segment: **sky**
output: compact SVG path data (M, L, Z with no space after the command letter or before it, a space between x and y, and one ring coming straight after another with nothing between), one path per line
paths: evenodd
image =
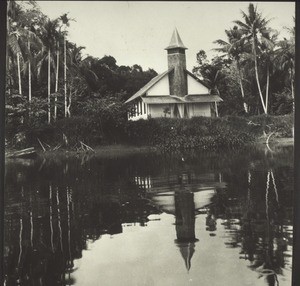
M174 28L177 28L181 38L186 47L187 68L191 70L196 64L196 53L202 49L211 57L217 53L212 50L218 46L212 42L218 39L226 39L225 29L233 28L235 20L242 20L241 10L246 11L250 2L190 2L186 1L182 2L138 1L134 2L128 1L37 1L43 13L47 15L52 19L68 12L70 17L76 20L71 22L69 29L69 39L78 45L86 47L84 54L100 58L106 55L112 55L116 60L118 65L126 65L131 66L135 64L141 65L144 70L151 68L160 73L167 69L167 58L165 49L169 44ZM295 2L267 2L253 2L265 18L271 18L270 27L279 31L281 37L288 37L288 32L282 27L292 27L295 13Z

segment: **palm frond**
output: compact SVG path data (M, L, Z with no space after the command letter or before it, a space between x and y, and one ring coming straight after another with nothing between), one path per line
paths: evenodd
M236 20L232 22L236 24L243 30L240 30L244 33L245 31L249 31L251 28L251 27L239 20Z

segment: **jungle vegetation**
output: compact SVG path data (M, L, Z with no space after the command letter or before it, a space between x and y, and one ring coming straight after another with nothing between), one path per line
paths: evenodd
M56 19L51 19L40 10L36 1L8 1L7 14L7 52L6 113L6 136L8 147L23 146L33 143L26 138L32 138L33 134L39 134L47 140L54 130L65 136L63 130L77 130L81 126L85 131L87 137L93 134L100 139L95 143L100 144L116 142L125 134L128 128L126 107L123 103L157 74L153 69L143 70L140 65L126 66L119 66L116 59L110 55L105 55L101 58L82 55L85 47L79 46L69 40L68 27L77 20L65 13ZM220 117L233 116L247 117L261 115L275 116L293 114L295 67L295 27L285 27L289 32L289 38L280 39L278 31L272 29L272 21L263 16L256 5L250 4L247 11L241 11L241 19L233 19L233 26L225 30L223 39L215 39L215 50L218 55L209 60L205 51L199 50L196 56L196 62L193 73L207 83L213 92L219 93L223 100L219 106Z

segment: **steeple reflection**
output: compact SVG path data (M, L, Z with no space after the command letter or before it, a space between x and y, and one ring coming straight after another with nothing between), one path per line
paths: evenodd
M195 251L195 242L199 240L195 236L195 212L194 195L192 192L182 189L182 190L175 192L175 213L176 221L175 219L176 230L176 234L177 238L175 241L180 250L180 252L184 260L186 268L189 271L191 267L191 260L193 255Z

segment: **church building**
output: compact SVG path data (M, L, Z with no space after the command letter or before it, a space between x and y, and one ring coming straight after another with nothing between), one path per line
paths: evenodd
M218 95L212 94L208 86L204 83L192 73L186 69L186 58L185 51L186 49L175 27L169 46L166 48L168 60L168 70L156 76L124 103L129 105L128 120L135 120L162 117L177 118L189 118L197 116L205 116L207 117L218 116L217 103L223 100Z

